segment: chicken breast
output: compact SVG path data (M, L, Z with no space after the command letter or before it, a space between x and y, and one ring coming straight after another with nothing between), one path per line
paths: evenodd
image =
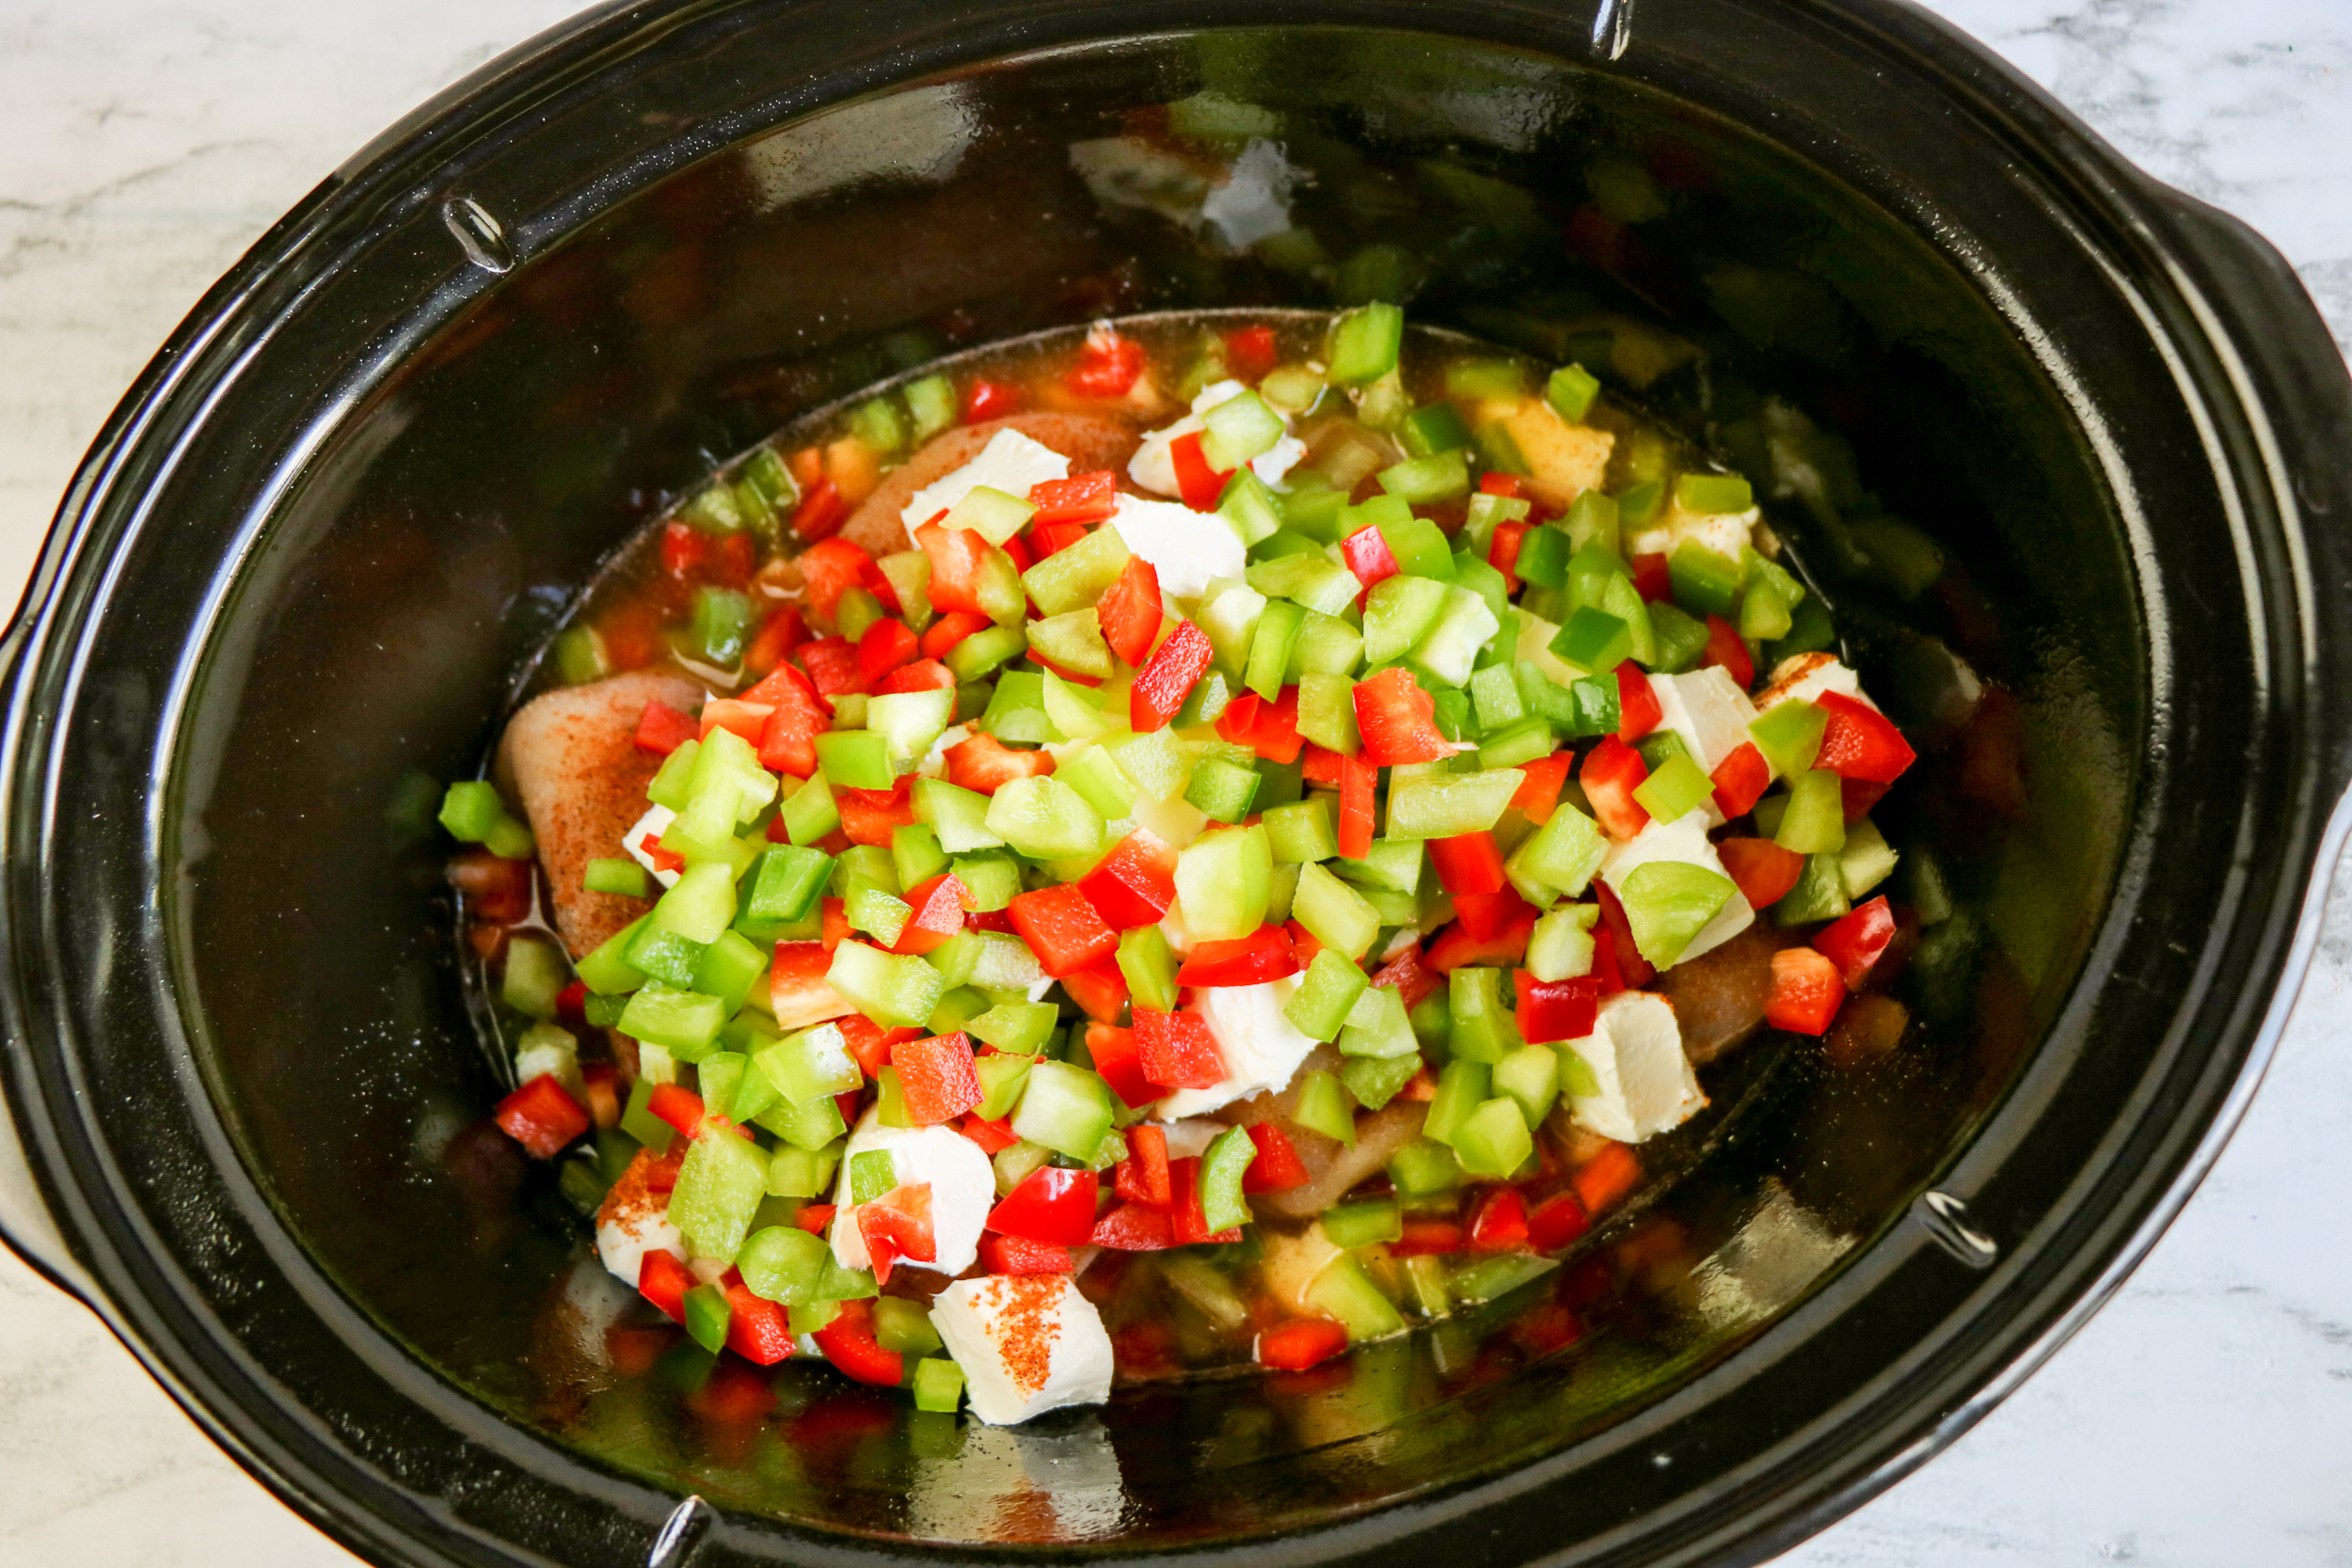
M1793 940L1769 923L1759 922L1700 957L1662 971L1652 988L1669 998L1679 1023L1685 1051L1694 1067L1705 1067L1749 1038L1762 1023L1765 1002L1770 992L1772 957Z
M910 539L899 515L915 493L975 459L1000 430L1015 430L1070 459L1073 474L1106 469L1122 472L1140 437L1125 426L1098 417L1073 413L1031 412L942 432L888 477L850 516L840 534L878 557L910 548Z
M1299 1081L1309 1069L1337 1070L1344 1059L1328 1044L1316 1047L1281 1092L1262 1092L1216 1110L1216 1118L1237 1126L1270 1120L1278 1124L1294 1146L1310 1176L1305 1184L1284 1191L1255 1196L1252 1205L1291 1220L1311 1219L1330 1206L1349 1190L1381 1169L1397 1150L1419 1135L1428 1109L1424 1102L1400 1098L1359 1120L1353 1147L1297 1125L1291 1117L1299 1098Z
M620 856L623 833L646 811L644 788L662 760L632 743L637 725L648 702L659 700L690 713L697 711L706 693L695 682L675 674L638 672L539 695L514 716L501 742L495 768L503 793L520 802L538 845L539 859L549 879L555 926L574 958L583 956L651 908L647 900L584 891L580 881L589 860Z

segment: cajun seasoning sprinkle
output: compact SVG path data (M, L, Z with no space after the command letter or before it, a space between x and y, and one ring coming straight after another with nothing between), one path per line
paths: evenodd
M1042 1388L1050 1376L1053 1346L1060 1329L1054 1311L1061 1293L1061 1279L1054 1275L1013 1275L992 1278L985 1299L992 1318L991 1335L998 1343L1007 1369L1017 1385L1031 1393Z

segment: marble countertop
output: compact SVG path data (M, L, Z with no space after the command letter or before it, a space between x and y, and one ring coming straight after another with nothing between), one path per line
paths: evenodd
M2268 1080L2236 1138L2188 1209L2117 1299L2019 1392L1931 1465L1780 1560L1792 1568L1907 1568L1960 1562L2329 1565L2352 1562L2352 1249L2342 1245L2341 1204L2352 1173L2352 894L2332 903L2318 957ZM575 8L564 0L6 0L0 10L0 585L21 583L72 467L121 390L198 296L265 227L371 135L433 91ZM1994 46L2153 173L2253 222L2294 261L2343 343L2352 341L2352 13L2346 0L1931 0L1930 7ZM82 1307L0 1255L0 1561L301 1568L355 1561L235 1469Z

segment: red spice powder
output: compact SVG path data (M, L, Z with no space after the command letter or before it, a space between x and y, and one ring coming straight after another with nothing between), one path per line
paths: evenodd
M1055 1313L1064 1284L1058 1275L1011 1275L992 1277L984 1293L992 1320L991 1333L1016 1385L1032 1393L1044 1387L1050 1374L1053 1346L1059 1331Z

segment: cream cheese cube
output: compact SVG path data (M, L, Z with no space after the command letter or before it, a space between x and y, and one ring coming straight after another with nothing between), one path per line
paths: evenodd
M1627 991L1612 996L1598 1007L1593 1033L1565 1044L1589 1069L1599 1091L1592 1095L1570 1094L1569 1102L1574 1121L1597 1133L1625 1143L1638 1143L1679 1125L1708 1104L1686 1055L1673 1007L1665 998L1651 993Z
M975 459L917 492L901 510L901 520L910 531L961 502L973 489L985 485L1025 500L1034 484L1069 477L1069 459L1016 430L998 431Z
M1173 440L1206 429L1201 414L1247 389L1240 382L1228 379L1207 387L1193 399L1188 414L1167 426L1145 434L1130 461L1127 476L1139 487L1162 497L1182 495L1170 450Z
M855 1219L850 1166L859 1154L883 1148L893 1154L898 1186L929 1182L935 1258L930 1262L902 1258L897 1266L930 1270L952 1277L968 1270L977 1259L977 1245L995 1199L994 1172L989 1157L973 1142L946 1126L900 1129L882 1126L877 1111L869 1108L849 1138L840 1165L834 1200L836 1210L829 1238L836 1262L848 1270L870 1267L870 1259Z
M1263 1090L1279 1091L1286 1086L1317 1042L1295 1027L1281 1010L1300 988L1299 977L1291 976L1253 986L1200 988L1192 1010L1201 1017L1217 1043L1227 1076L1213 1088L1177 1090L1159 1102L1155 1117L1168 1122L1198 1116Z
M1109 522L1131 552L1153 565L1162 593L1182 599L1199 599L1214 578L1242 578L1247 566L1247 553L1239 536L1225 519L1213 514L1196 512L1179 502L1148 499L1120 494Z
M1756 709L1728 673L1719 666L1710 666L1681 675L1651 675L1648 680L1661 710L1658 728L1677 734L1701 771L1710 775L1735 750L1750 741L1748 726L1756 716Z
M1653 821L1632 839L1612 846L1599 876L1622 901L1625 879L1639 866L1657 861L1674 861L1698 865L1718 875L1728 876L1707 834L1708 812L1702 807L1670 823ZM1746 929L1755 920L1755 911L1735 888L1728 902L1692 940L1676 962L1695 958Z
M1685 541L1692 541L1735 562L1751 543L1755 530L1761 520L1760 507L1732 514L1701 514L1685 511L1677 500L1652 526L1628 534L1623 544L1627 557L1654 553L1669 555Z
M680 878L680 872L661 868L643 846L649 835L657 844L675 819L675 813L669 808L657 803L651 805L645 814L624 834L623 847L626 852L642 865L665 888L675 886Z
M1250 460L1249 467L1259 479L1278 491L1286 490L1285 479L1288 472L1305 459L1307 449L1305 443L1295 436L1285 435L1268 451Z
M644 1259L649 1252L667 1252L683 1260L687 1252L680 1230L666 1219L668 1197L650 1191L647 1172L653 1162L650 1155L641 1151L610 1191L598 1212L596 1243L599 1259L609 1272L634 1289L639 1284Z
M1098 1311L1067 1275L987 1276L955 1281L936 1297L930 1318L949 1354L963 1372L972 1413L991 1425L1012 1425L1055 1409L1104 1402L1109 1395L1114 1367L1112 1346Z
M1857 673L1833 656L1819 652L1788 657L1773 668L1768 688L1755 699L1759 712L1789 699L1815 701L1825 692L1836 692L1876 710L1877 705L1862 691Z

